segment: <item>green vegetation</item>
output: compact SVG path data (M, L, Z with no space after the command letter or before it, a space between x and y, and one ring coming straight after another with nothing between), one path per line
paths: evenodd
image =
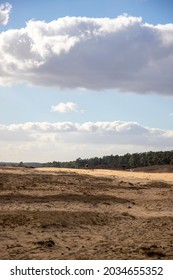
M155 152L149 151L151 152L140 153L136 153L130 154L128 153L122 156L116 155L105 156L101 158L96 157L88 159L83 159L79 158L74 161L66 162L56 162L48 163L44 166L58 167L77 168L81 168L85 167L86 164L88 164L89 168L100 168L117 169L121 170L139 167L143 167L157 165L162 165L169 164L173 165L173 151L168 151L162 152L164 151Z
M130 154L128 153L122 156L116 155L104 156L101 158L96 157L87 159L83 159L79 158L74 161L64 162L55 161L51 162L43 163L38 163L34 162L30 163L22 163L24 162L16 163L7 163L1 162L0 165L9 165L23 167L21 166L30 167L51 167L74 168L84 168L87 163L89 168L113 169L122 170L140 167L146 167L156 165L173 165L173 150L171 151L164 151L152 152L136 153Z

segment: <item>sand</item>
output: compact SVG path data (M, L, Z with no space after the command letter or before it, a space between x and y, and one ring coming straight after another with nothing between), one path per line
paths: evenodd
M24 168L0 167L0 259L58 259L72 259L76 260L85 259L157 259L173 260L173 173L161 173L163 174L122 171L105 170L44 168Z

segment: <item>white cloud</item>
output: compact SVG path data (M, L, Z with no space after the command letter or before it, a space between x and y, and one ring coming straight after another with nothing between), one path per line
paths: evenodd
M0 147L1 161L19 161L23 160L28 161L39 161L60 160L62 161L74 159L78 157L86 157L101 156L109 154L122 154L128 152L139 152L153 150L167 150L172 149L173 137L173 130L164 130L145 127L136 122L115 121L113 122L91 122L81 123L64 122L50 123L44 122L26 123L6 125L0 125Z
M2 3L4 4L0 4L0 25L6 25L8 23L9 17L10 12L12 8L12 7L13 6L8 3Z
M75 103L71 102L64 103L62 102L54 106L53 104L51 107L51 111L54 112L64 113L71 112L76 112L78 111L78 107Z
M143 23L141 18L124 15L114 19L104 18L68 17L58 19L48 23L41 21L29 21L26 27L21 29L9 30L0 34L0 85L6 85L23 82L34 85L49 86L57 86L61 88L82 88L98 90L109 89L114 89L125 92L130 91L136 92L141 94L154 92L161 94L172 95L173 81L172 76L173 54L173 24L155 25Z
M173 113L171 113L168 115L172 117L173 115Z

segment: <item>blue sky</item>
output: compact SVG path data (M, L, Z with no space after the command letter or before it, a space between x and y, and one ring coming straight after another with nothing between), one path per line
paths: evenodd
M173 19L172 9L172 0L110 0L106 1L102 0L56 0L44 1L40 0L34 1L35 0L25 1L17 0L13 0L9 2L12 4L13 8L10 19L8 24L9 28L19 28L24 26L25 22L33 18L36 20L40 20L51 21L59 17L72 16L100 17L108 17L113 18L124 13L134 16L142 16L145 21L150 22L154 24L161 23L172 23Z
M81 157L91 157L112 154L123 154L127 152L140 152L152 150L171 150L173 146L173 75L173 24L172 1L140 0L111 0L107 1L97 0L71 0L27 1L13 0L6 4L0 1L0 130L0 161L36 161L71 160Z

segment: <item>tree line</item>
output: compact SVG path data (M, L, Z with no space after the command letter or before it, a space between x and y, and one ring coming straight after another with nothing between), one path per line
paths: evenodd
M98 168L99 169L113 169L120 170L131 169L139 167L144 167L156 165L173 165L173 150L169 151L160 151L154 152L152 151L140 153L127 153L123 155L112 155L100 157L96 157L83 159L79 158L73 161L64 162L56 161L44 163L32 162L27 162L14 163L10 162L6 163L1 161L0 165L7 165L23 167L48 167L71 168L85 168L86 165L88 165L88 168L94 169Z
M96 157L84 159L78 158L74 161L63 162L55 161L46 163L41 166L53 167L72 168L84 168L87 164L89 168L91 168L96 169L94 168L116 169L121 170L134 168L139 167L144 167L156 165L165 165L169 164L173 165L173 151L160 151L156 152L148 151L150 152L136 153L127 153L124 155L112 155L100 157Z

